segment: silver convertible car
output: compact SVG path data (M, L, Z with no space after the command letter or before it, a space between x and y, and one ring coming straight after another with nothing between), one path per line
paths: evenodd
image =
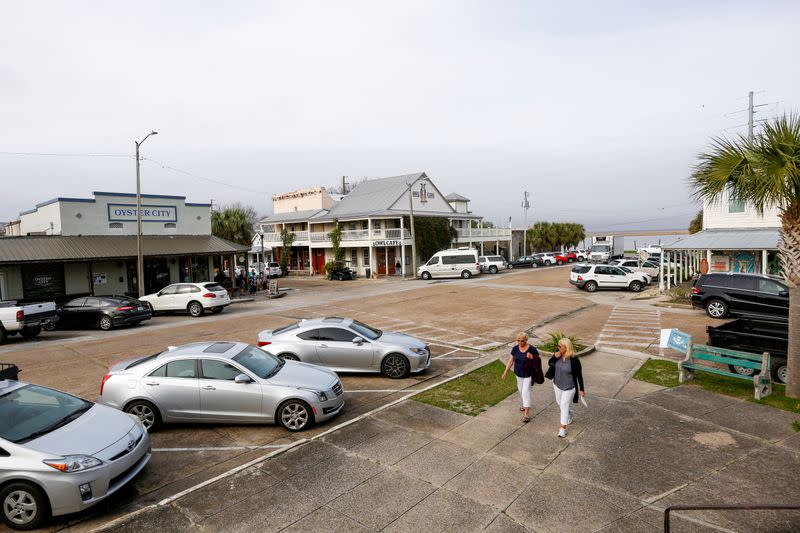
M78 512L98 503L125 485L146 466L151 457L149 436L137 418L56 390L32 384L10 380L0 380L0 506L3 522L14 529L27 530L43 526L50 516Z
M353 319L337 317L329 317L304 320L275 330L263 330L258 337L258 346L284 360L294 360L324 366L336 371L380 372L391 378L402 378L413 372L424 371L430 364L430 349L423 340L402 333L383 331L373 328Z
M344 391L338 376L330 370L294 361L284 361L251 345L234 342L205 342L172 347L163 352L118 363L112 367L102 380L99 402L138 416L149 431L162 423L183 422L279 423L290 431L299 431L340 414L344 407Z

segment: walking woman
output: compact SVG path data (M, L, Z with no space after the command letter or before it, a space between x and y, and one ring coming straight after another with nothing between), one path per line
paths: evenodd
M539 377L541 381L541 362L538 351L532 346L528 345L528 335L522 332L517 335L517 345L513 347L501 379L505 379L508 372L513 364L514 369L514 373L516 377L518 390L521 396L522 402L523 422L526 423L530 421L529 410L531 406L531 394L532 380L538 368Z
M561 338L558 343L558 350L548 361L549 367L545 377L552 379L555 393L555 399L560 408L560 429L557 437L565 438L567 433L567 425L571 424L573 420L570 410L570 403L577 403L580 397L584 396L584 383L582 373L581 363L575 355L574 348L571 341L567 338Z

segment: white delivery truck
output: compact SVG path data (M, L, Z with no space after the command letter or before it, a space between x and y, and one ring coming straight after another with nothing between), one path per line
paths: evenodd
M589 257L591 262L598 262L607 263L613 259L624 257L624 236L596 236L592 238L592 244Z

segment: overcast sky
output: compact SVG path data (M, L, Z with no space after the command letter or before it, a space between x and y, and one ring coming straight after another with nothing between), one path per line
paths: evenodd
M36 2L5 0L0 25L0 153L117 154L121 156L29 156L0 154L0 220L10 219L39 202L58 196L89 197L94 190L135 192L133 141L155 128L160 133L143 144L142 186L145 193L186 195L190 201L245 202L269 214L272 193L339 182L343 174L355 179L425 171L444 193L457 192L472 199L472 210L492 221L522 223L521 194L529 189L533 205L528 220L575 220L590 229L685 228L695 209L685 182L695 157L713 135L743 133L748 90L755 90L761 117L800 108L800 71L795 64L800 32L800 2L596 1L574 2L494 1L313 2L107 1Z

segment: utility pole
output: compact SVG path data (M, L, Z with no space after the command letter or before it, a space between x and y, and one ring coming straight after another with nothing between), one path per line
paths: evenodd
M158 134L156 131L152 131L139 142L135 141L136 152L135 156L136 162L136 198L137 220L137 287L138 297L144 296L143 262L142 245L141 197L140 188L140 146L146 141L149 136Z
M348 193L347 183L346 180L346 176L343 175L342 178L342 185L341 190L343 195L349 194Z
M527 237L528 221L527 217L530 206L529 197L529 192L524 190L524 195L522 205L524 217L523 242L523 256L527 255Z
M413 203L412 187L415 182L410 182L408 185L408 190L410 213L410 221L411 243L412 248L411 252L412 256L412 276L416 277L417 273L416 258L416 254L415 233L414 226Z
M754 101L753 103L754 92L749 90L748 97L749 102L748 107L748 139L753 142L754 136Z

